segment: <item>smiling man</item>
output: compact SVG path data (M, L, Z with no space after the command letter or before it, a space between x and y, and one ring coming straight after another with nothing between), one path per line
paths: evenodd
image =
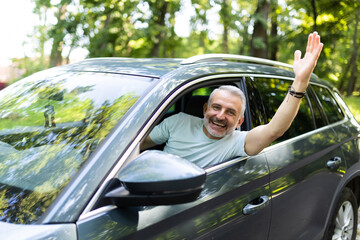
M323 45L320 41L320 36L315 32L309 35L305 56L301 59L301 53L298 49L294 55L294 67L295 79L287 95L270 122L268 124L258 126L249 131L234 131L243 123L246 99L241 90L233 86L223 86L213 91L203 108L204 114L204 118L202 119L182 113L177 114L166 119L153 129L140 148L145 149L158 144L167 143L163 151L180 156L196 164L201 167L207 167L238 156L256 155L276 139L284 134L290 126L298 111L301 100L304 95L312 73L322 49Z
M233 86L223 86L219 88L214 90L210 96L208 102L204 105L204 109L203 130L206 136L211 139L220 139L227 135L232 134L237 127L238 129L244 120L244 113L246 104L246 100L245 96L242 91L238 88Z

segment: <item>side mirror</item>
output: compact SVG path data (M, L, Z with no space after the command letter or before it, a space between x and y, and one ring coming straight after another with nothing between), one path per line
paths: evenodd
M136 206L169 205L191 202L197 199L201 192L206 178L206 173L203 169L192 163L180 157L160 151L151 150L145 152L126 166L119 174L119 179L122 186L107 193L105 197L110 199L112 203L119 207Z

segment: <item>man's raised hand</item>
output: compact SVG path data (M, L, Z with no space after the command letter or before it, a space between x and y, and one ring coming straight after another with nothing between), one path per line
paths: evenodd
M323 43L320 42L320 37L317 32L314 32L309 35L305 54L303 58L301 58L301 50L296 50L294 54L294 71L296 80L301 81L297 84L303 85L297 87L302 89L295 89L298 91L302 91L304 87L306 88L311 75L315 67L323 47Z

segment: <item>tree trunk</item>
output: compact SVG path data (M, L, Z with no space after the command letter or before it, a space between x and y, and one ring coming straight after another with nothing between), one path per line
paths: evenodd
M351 63L352 67L351 68L351 75L349 79L349 81L347 89L347 96L351 96L356 87L357 75L357 65L358 45L358 41L357 34L359 22L360 9L357 9L355 18L355 22L353 40L353 50L351 59Z
M256 57L268 58L268 47L267 26L268 18L270 6L269 0L259 0L255 14L255 17L254 30L251 42L251 54Z
M112 11L110 10L109 9L106 15L106 18L104 24L103 29L108 29L108 27L110 23ZM105 48L106 49L108 43L109 42L105 40L105 41L102 42L99 47L99 52L104 52Z
M162 5L157 9L159 11L159 15L156 19L155 22L158 27L159 25L159 31L156 35L154 44L150 54L152 58L153 57L159 57L159 52L161 44L164 39L164 33L163 29L165 26L165 18L167 11L168 6L168 2L166 1L160 1L163 3L159 3Z
M53 37L53 42L50 57L50 67L62 65L62 62L63 40L65 36L63 32L63 29L64 28L60 27L62 21L64 21L65 17L67 4L65 4L60 7L59 6L59 11L57 15L57 18L58 22L55 26L55 33Z
M276 10L278 5L277 4L277 0L273 0L271 6L271 23L270 42L270 51L269 55L271 60L276 60L277 58L277 53L279 49L278 43L278 39L277 30L278 26Z
M223 53L229 53L228 42L228 26L224 25L223 38Z
M229 12L227 0L222 0L221 4L220 17L222 19L223 27L223 52L225 53L229 53L228 41L229 29L230 20L229 17L230 12Z
M311 2L313 13L313 20L314 22L313 31L316 31L317 29L317 20L316 22L317 18L318 14L317 15L316 0L311 0Z
M351 58L346 66L344 71L342 72L342 76L340 80L340 83L338 87L340 92L342 92L342 94L345 90L345 84L348 73L349 70L352 64L351 63L353 62L352 58L354 57L352 53L352 55Z

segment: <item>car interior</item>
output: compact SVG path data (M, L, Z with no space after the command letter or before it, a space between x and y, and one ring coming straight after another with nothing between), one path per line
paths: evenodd
M229 82L215 84L208 86L201 86L197 88L189 90L189 91L175 99L174 103L166 110L155 124L154 126L160 123L164 119L180 112L183 112L187 114L202 118L204 117L203 112L203 105L207 102L210 95L213 90L223 85L230 85L237 86L233 83ZM149 149L153 150L163 150L165 144L160 144ZM244 123L241 127L241 130L246 130L246 127Z

